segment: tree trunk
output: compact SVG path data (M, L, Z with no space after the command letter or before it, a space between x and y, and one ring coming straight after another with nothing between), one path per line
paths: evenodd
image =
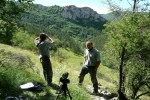
M122 82L123 78L122 76L123 74L123 64L124 60L125 50L126 42L125 45L122 50L121 57L120 67L119 74L119 87L118 91L119 95L119 100L123 100L123 96L122 98L123 95L121 89L122 91L122 86L123 80Z
M134 0L133 10L133 14L135 12L136 8L137 0Z

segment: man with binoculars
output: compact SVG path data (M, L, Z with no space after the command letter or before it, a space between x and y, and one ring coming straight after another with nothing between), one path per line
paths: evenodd
M42 63L44 77L46 81L48 86L51 86L52 84L52 79L53 75L52 66L50 59L50 51L49 49L52 45L53 44L56 42L50 37L46 34L44 33L42 33L38 36L40 37L37 37L34 41L34 42L38 49L38 55L40 59L41 65ZM47 38L49 41L46 41Z

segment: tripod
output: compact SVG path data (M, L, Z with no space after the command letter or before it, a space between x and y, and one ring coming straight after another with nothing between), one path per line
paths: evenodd
M60 85L60 89L57 97L56 100L58 100L59 97L62 93L63 92L65 97L67 97L67 93L68 93L70 100L72 100L72 98L70 94L69 90L67 86L67 83L62 83L64 84Z

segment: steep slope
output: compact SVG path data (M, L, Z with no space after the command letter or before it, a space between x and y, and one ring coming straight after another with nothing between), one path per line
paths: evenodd
M9 76L1 78L1 94L4 94L3 96L3 97L7 96L5 94L10 95L15 96L22 95L27 97L31 99L28 100L52 100L56 99L57 94L55 94L58 89L56 88L51 87L47 87L41 92L27 92L29 91L16 92L19 88L20 84L26 83L29 82L36 81L44 83L45 81L43 77L43 71L39 59L36 54L30 51L23 49L18 48L11 46L0 44L1 49L0 47L1 55L5 52L5 56L1 56L0 63L1 61L0 68L1 68L0 75L1 76L8 73L10 75ZM56 86L61 84L62 83L59 84L59 80L63 73L68 72L69 72L68 80L69 78L70 82L68 85L69 90L72 97L77 100L93 100L90 96L86 89L85 89L87 85L92 85L89 75L87 75L82 86L77 86L76 84L78 81L78 74L80 70L82 61L83 60L83 56L77 55L70 51L60 48L59 53L57 50L57 53L51 57L51 63L52 61L54 75L53 78L53 82ZM107 89L116 91L116 87L115 85L117 77L117 72L116 74L113 70L101 65L101 66L98 71L98 81L99 81L103 87L107 87ZM3 66L5 62L6 65L10 64L10 68ZM18 60L19 61L23 62L16 66L16 62L18 64ZM5 99L0 96L0 100L4 100ZM59 97L60 100L64 100L63 97ZM11 59L9 58L14 58L14 55L17 59ZM59 58L64 57L63 61ZM6 87L3 86L7 86L6 89L2 89ZM11 80L7 80L10 78L11 76ZM13 68L14 64L15 66L13 70ZM1 72L5 71L5 73ZM9 83L8 85L5 83ZM21 59L18 58L23 58ZM110 74L105 74L108 73ZM4 84L2 83L5 82Z
M71 5L63 7L63 12L62 10L61 15L62 17L70 19L76 22L81 25L86 26L93 27L97 29L102 30L103 28L103 24L107 23L106 22L106 18L105 20L102 16L92 9L88 7L85 7L79 8L73 5Z
M66 7L54 6L47 7L40 5L35 5L33 8L28 10L29 14L23 14L22 17L22 21L24 29L27 30L32 33L42 32L43 30L52 31L56 31L56 30L73 38L79 40L77 41L81 41L93 38L94 37L101 33L102 28L103 30L103 25L105 24L107 20L106 20L90 8L86 7L82 8L78 8L72 5ZM37 32L33 31L36 30L37 30ZM33 29L34 27L34 30L31 30ZM68 10L65 9L70 9Z
M123 12L119 12L115 11L117 12L113 12L106 14L102 14L100 15L108 21L112 21L111 20L120 18L120 17Z

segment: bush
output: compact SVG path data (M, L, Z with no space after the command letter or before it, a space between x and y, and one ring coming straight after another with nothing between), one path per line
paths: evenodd
M11 40L13 45L16 46L20 47L24 49L27 49L32 51L36 51L37 49L35 45L34 44L34 40L36 36L32 34L33 35L26 33L28 32L22 31L18 31L18 32L14 34L13 39Z
M3 100L8 96L13 96L18 97L23 94L22 90L20 89L20 85L25 83L28 82L37 81L37 80L41 82L42 80L42 79L38 77L40 76L33 71L34 64L30 59L30 57L26 56L21 55L23 54L16 54L11 52L7 52L3 49L1 49L0 52L0 69L1 67L0 74L0 99Z

